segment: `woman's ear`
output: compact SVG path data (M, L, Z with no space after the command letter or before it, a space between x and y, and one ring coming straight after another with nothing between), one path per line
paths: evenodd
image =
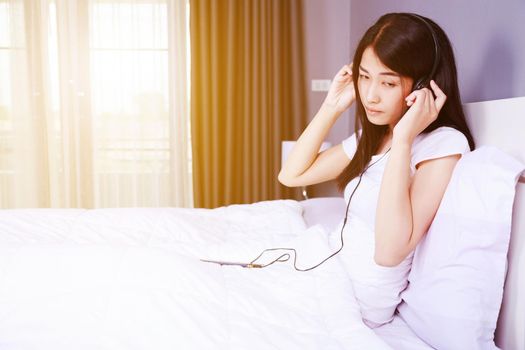
M409 77L401 77L401 82L402 94L404 101L413 91L413 89L412 89L414 85L413 83L413 79Z

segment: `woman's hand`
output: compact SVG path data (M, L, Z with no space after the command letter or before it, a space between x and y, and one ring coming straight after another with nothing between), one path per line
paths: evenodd
M447 97L432 79L430 85L431 89L425 88L414 91L405 98L407 105L410 107L407 111L395 126L393 132L393 137L397 140L405 141L411 144L416 136L418 135L434 121L437 119L439 112L445 103ZM433 97L432 90L436 97Z
M352 76L352 64L343 66L333 79L326 97L324 103L334 109L336 112L341 113L348 109L354 101L356 96L355 93Z

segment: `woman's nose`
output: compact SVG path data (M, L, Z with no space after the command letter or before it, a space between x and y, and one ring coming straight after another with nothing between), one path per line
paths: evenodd
M368 103L372 104L380 102L380 98L378 92L378 90L374 83L372 83L368 88L367 95L366 93L366 98Z

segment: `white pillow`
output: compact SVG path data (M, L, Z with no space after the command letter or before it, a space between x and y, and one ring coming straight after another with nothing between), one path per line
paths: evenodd
M502 299L506 267L506 258L510 236L512 210L517 179L525 166L495 147L485 146L463 156L457 164L438 211L428 232L415 251L407 289L401 294L403 301L397 309L400 315L414 332L427 343L438 349L496 349L493 338Z
M322 198L313 198L301 201L300 203L304 210L303 213L303 217L307 226L310 227L319 224L328 232L335 230L339 223L343 220L346 208L346 203L343 197L324 197Z

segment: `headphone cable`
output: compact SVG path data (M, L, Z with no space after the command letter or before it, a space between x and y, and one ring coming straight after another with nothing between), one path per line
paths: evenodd
M304 272L312 270L316 268L337 254L343 249L344 245L343 234L344 230L348 217L348 212L351 201L360 183L365 172L373 165L377 163L384 158L391 148L389 148L380 158L371 164L368 165L361 173L357 184L350 196L346 207L345 214L342 227L340 232L340 236L341 244L340 248L327 257L317 264L309 268L303 269L297 267L297 253L296 249L292 248L269 248L264 250L254 259L249 263L244 265L243 267L252 268L264 268L272 265L277 262L285 262L289 260L291 256L289 252L281 255L276 259L266 264L257 264L256 261L260 259L265 252L281 250L288 251L292 252L294 256L294 269L300 272Z

